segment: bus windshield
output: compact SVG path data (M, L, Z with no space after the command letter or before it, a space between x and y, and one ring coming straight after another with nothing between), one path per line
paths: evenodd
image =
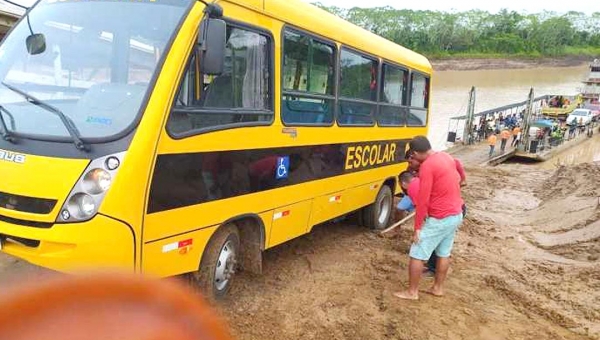
M41 0L20 22L0 46L0 107L5 108L1 112L10 134L41 138L70 138L70 133L58 116L29 100L22 93L30 95L60 110L74 125L82 138L105 140L115 136L127 129L135 121L165 49L192 1L174 0L113 1L109 0ZM45 50L38 54L29 54L25 39L32 34L43 34L45 38Z

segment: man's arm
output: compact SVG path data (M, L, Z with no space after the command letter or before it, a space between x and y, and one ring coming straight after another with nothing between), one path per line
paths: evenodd
M420 184L419 182L418 198L416 202L415 230L420 230L426 217L427 217L430 200L431 192L433 184L433 175L430 168L424 164L424 166L421 166L419 177Z
M466 186L467 182L466 181L466 174L464 168L462 164L459 160L455 158L454 161L455 159L456 168L460 176L460 186Z

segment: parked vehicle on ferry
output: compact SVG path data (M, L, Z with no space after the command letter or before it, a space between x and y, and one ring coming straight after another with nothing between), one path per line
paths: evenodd
M581 118L582 125L587 125L591 123L593 116L592 111L588 109L575 109L567 118L567 125L579 125L580 120Z

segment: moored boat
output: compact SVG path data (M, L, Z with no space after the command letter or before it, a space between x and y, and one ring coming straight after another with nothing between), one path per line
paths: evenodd
M564 118L567 116L582 104L583 100L582 95L570 96L565 96L560 95L556 96L552 96L549 100L542 108L541 113L546 116L554 118Z
M582 107L585 108L590 109L596 119L600 116L600 59L596 59L589 65L589 73L587 79L583 83L584 85L581 91L582 101Z

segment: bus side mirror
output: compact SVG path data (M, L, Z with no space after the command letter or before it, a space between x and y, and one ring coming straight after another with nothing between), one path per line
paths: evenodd
M40 33L36 33L38 34L33 34L29 35L26 39L26 45L28 53L32 55L37 55L42 53L45 52L46 48L46 43L45 36Z
M200 63L201 73L207 75L218 75L222 74L224 67L226 44L226 22L220 19L208 18L202 22L198 41L201 56Z

